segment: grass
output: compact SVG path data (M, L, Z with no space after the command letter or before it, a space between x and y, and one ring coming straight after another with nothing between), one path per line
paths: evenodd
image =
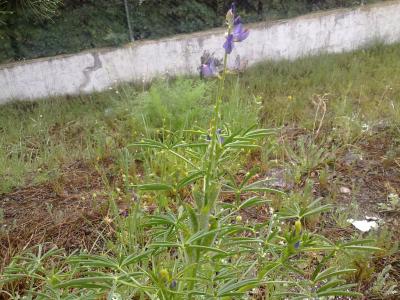
M210 101L213 83L182 79L177 81L155 83L148 91L141 92L137 87L126 86L104 93L70 99L54 99L31 103L15 103L3 106L0 112L1 127L0 150L0 175L3 179L0 186L0 192L6 192L15 187L42 182L57 174L59 167L79 159L88 160L111 153L114 147L121 148L145 130L165 128L172 130L183 128L196 123L202 126L212 110ZM224 121L235 126L257 122L257 116L268 127L290 124L309 130L313 130L316 108L319 102L327 105L323 125L331 134L351 143L362 134L364 128L379 123L391 124L395 129L400 120L399 95L400 87L399 62L400 46L378 46L366 50L337 55L325 55L301 59L294 62L285 61L264 63L250 69L237 80L229 80L231 94L226 95L230 100L224 104ZM257 102L262 102L262 107L258 107Z
M228 163L227 170L241 178L250 169L257 176L276 177L276 186L289 190L286 198L272 198L271 209L289 217L298 208L312 210L316 198L323 198L325 203L337 207L321 220L321 213L305 218L307 227L337 240L345 236L360 237L345 220L372 214L384 218L387 225L381 225L381 231L369 234L383 250L378 255L364 254L353 258L342 255L337 257L335 264L346 267L353 266L357 271L350 280L357 283L358 290L376 297L390 297L399 278L395 276L399 257L396 231L391 229L399 212L396 205L391 205L391 199L400 192L399 171L400 167L399 132L400 110L400 45L376 46L350 53L309 57L293 61L267 62L254 66L238 77L229 76L221 110L225 127L234 130L252 125L280 128L277 134L264 141L260 150L246 152L242 158ZM151 150L133 151L127 146L144 138L154 138L171 145L183 140L190 142L195 139L193 133L184 130L206 128L213 109L215 82L195 79L165 79L153 83L149 88L125 85L101 93L69 99L53 99L30 103L17 102L0 107L0 195L4 197L19 189L51 183L54 190L63 190L62 182L76 162L80 162L97 171L102 178L105 198L114 199L115 203L132 201L131 185L145 181L178 183L179 179L190 171L186 164L166 153ZM104 222L120 222L114 240L101 236L106 241L105 252L125 247L125 252L137 251L131 246L143 242L146 234L134 220L120 221L116 218ZM175 200L186 195L147 192L141 195L147 212L167 210L178 205ZM391 209L383 213L375 201L390 205ZM253 218L245 214L237 217L236 221ZM117 204L114 209L117 216L121 209Z

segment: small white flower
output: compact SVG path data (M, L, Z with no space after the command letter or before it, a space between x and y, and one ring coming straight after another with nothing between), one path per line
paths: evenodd
M369 130L370 128L371 127L367 124L366 123L362 124L361 128L362 126L362 131L364 131L364 132Z

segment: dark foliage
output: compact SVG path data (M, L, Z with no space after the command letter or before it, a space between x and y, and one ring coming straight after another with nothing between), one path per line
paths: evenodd
M34 58L76 52L88 48L117 46L129 42L129 37L126 14L123 0L64 0L61 4L54 0L57 4L49 9L45 7L44 14L31 7L29 3L41 3L41 1L19 0L0 0L0 62ZM154 38L196 31L223 25L224 15L232 0L127 0L130 13L130 17L134 40ZM290 17L316 10L356 5L375 0L356 0L352 1L342 0L236 0L242 16L247 22ZM4 15L4 11L12 12Z

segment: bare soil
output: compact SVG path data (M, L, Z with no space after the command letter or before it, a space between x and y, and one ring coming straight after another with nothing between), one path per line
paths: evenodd
M80 161L64 169L62 176L53 182L34 186L30 186L19 189L7 194L0 195L0 207L4 214L1 226L0 237L0 258L1 264L0 269L9 261L10 257L22 250L41 243L50 248L56 246L71 251L79 248L96 250L100 246L99 233L104 231L102 221L107 214L107 199L101 196L103 187L100 177L97 173L92 171Z

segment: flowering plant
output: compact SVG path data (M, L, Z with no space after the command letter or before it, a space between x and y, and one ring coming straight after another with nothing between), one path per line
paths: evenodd
M307 230L307 220L312 216L321 215L331 207L321 204L321 199L305 203L293 201L276 213L272 207L269 198L285 199L289 195L268 186L268 179L258 179L252 169L242 176L236 176L227 165L241 157L245 151L251 151L260 147L257 141L267 138L275 130L249 128L233 132L221 122L221 105L224 92L228 57L231 53L235 43L245 40L250 34L244 28L233 4L226 17L227 35L223 46L225 52L212 119L207 130L196 129L191 131L195 136L192 141L181 140L170 143L153 139L145 139L130 146L162 152L168 161L180 161L184 170L181 177L173 183L149 183L134 185L135 190L142 195L151 192L161 199L166 193L173 202L165 211L152 214L145 211L141 197L137 197L130 212L121 217L116 233L116 240L108 253L101 255L91 255L82 253L68 257L66 261L68 272L43 275L43 268L35 268L28 276L33 282L39 278L46 282L37 293L48 299L79 299L182 299L302 299L324 298L330 296L358 296L362 294L352 291L353 286L339 276L356 271L350 268L340 269L328 265L330 261L338 252L363 251L374 251L378 249L368 246L366 240L339 242L334 243ZM17 262L5 271L7 281L20 277L26 264ZM217 72L216 61L209 57L202 65L201 71L204 76L214 76ZM249 211L264 216L250 218ZM38 261L30 258L29 263Z

